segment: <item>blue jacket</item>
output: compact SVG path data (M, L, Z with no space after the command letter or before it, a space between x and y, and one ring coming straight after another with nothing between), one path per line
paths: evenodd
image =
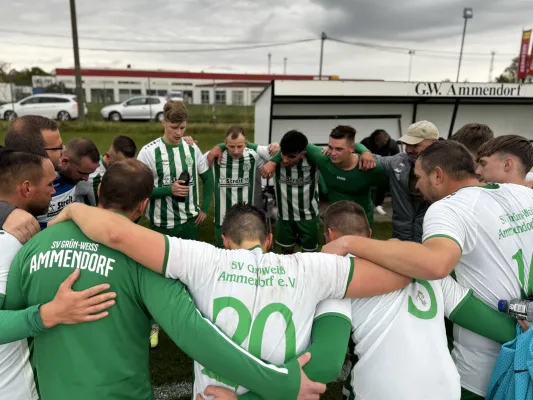
M533 400L533 327L523 334L517 325L517 336L514 340L504 344L502 347L493 370L485 400Z

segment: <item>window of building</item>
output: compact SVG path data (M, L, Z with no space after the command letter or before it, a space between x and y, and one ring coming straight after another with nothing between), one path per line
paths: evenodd
M224 90L216 90L215 93L215 103L219 105L225 105L226 103L226 91Z
M154 89L147 89L146 94L150 96L154 96L157 95L157 91Z
M208 90L202 90L201 93L201 104L210 104L210 91Z
M240 90L233 90L232 93L232 105L243 105L244 103L244 91Z
M91 102L94 103L102 103L106 104L115 102L114 101L114 93L113 89L91 89Z

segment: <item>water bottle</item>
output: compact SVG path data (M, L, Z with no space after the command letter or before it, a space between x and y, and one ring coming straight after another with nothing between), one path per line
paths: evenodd
M178 179L179 181L183 181L185 182L181 184L188 186L190 182L190 174L187 172L189 171L183 171L180 175ZM181 202L185 202L185 197L183 196L175 196L176 201Z
M506 313L514 317L519 320L528 320L529 322L533 322L533 300L529 299L513 299L509 301L505 300L500 300L498 303L498 307L499 311Z

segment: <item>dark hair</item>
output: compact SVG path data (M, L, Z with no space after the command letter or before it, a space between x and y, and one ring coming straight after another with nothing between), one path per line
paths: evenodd
M334 139L345 139L351 142L355 142L356 130L356 129L350 126L346 125L339 125L333 129L330 134L330 137Z
M262 243L264 243L268 235L268 231L266 223L265 213L253 205L246 203L239 202L234 205L226 212L222 225L222 234L239 246L244 240L258 240Z
M149 167L137 159L130 158L112 164L106 171L102 178L99 195L99 204L106 209L114 209L127 212L135 209L141 202L150 197L154 187L153 175Z
M452 135L449 140L457 141L462 144L472 153L476 153L483 144L490 140L494 138L494 134L490 127L484 124L474 123L470 123L465 125Z
M41 130L49 130L54 131L58 130L58 126L56 122L45 117L33 115L29 115L15 119L8 127L7 132L4 140L6 147L36 154L43 157L47 157L47 154L45 150L46 146Z
M351 201L343 200L332 204L326 210L323 215L323 219L324 229L331 229L342 235L355 235L369 237L370 235L370 226L364 209L359 205Z
M70 157L72 161L79 164L82 158L87 157L94 163L98 163L100 158L99 152L95 144L91 140L84 138L74 138L67 143L66 148L66 154Z
M446 140L444 141L437 141L418 154L418 160L423 171L428 175L434 171L437 166L441 168L444 172L456 180L461 180L473 177L476 177L474 164L470 151L463 145L455 141Z
M290 155L300 153L305 151L308 141L307 137L302 133L296 130L291 130L286 133L282 138L280 142L280 149L282 154L286 155Z
M33 153L19 151L3 147L0 151L0 194L4 195L12 193L16 185L26 180L36 184L40 182L44 175L42 163L43 157Z
M225 135L225 138L229 138L228 137L233 140L237 139L240 135L246 136L243 128L239 126L232 126L228 128Z
M125 157L130 158L134 158L136 153L137 149L135 142L129 137L120 135L121 136L116 136L113 140L112 146L113 150L117 153L122 153Z
M373 139L379 135L382 134L388 134L385 130L381 129L377 129L371 133L370 137Z
M525 138L518 135L503 135L489 141L480 147L477 156L478 160L483 157L489 157L496 153L509 154L518 158L522 164L524 176L533 168L533 145Z

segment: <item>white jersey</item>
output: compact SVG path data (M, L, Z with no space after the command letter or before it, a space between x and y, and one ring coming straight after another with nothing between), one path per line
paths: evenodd
M318 302L329 298L343 299L353 272L353 259L321 253L285 255L271 253L263 254L260 248L245 250L223 250L206 243L187 240L166 236L168 259L164 268L164 276L180 280L188 287L200 312L212 321L238 345L247 350L253 355L274 364L284 363L309 347L314 317L329 312L338 312L338 309L316 309ZM195 362L194 377L194 393L202 393L208 385L224 386L242 394L246 389L218 377ZM349 309L345 317L350 319Z
M76 202L84 202L84 198L89 192L89 185L84 180L76 184L72 183L69 179L57 173L53 184L56 192L52 197L47 214L36 217L42 229L47 228L47 223L59 214L63 208L64 208L69 204Z
M178 180L181 173L186 171L190 174L189 193L184 202L180 202L171 196L167 196L151 199L145 215L155 227L167 229L172 229L196 217L200 211L199 202L199 194L198 175L210 170L206 160L197 145L191 146L182 140L178 145L170 145L165 143L162 138L158 138L143 147L138 155L138 159L150 167L153 173L155 187L168 187Z
M484 187L465 187L430 206L425 216L423 227L423 241L436 237L446 237L457 242L462 251L461 259L455 268L455 272L458 283L473 290L479 298L496 309L499 300L517 298L532 294L533 282L531 264L533 249L533 191L525 186L510 184L491 184ZM460 374L463 387L476 394L484 396L490 379L490 375L501 346L495 342L455 325L454 330L454 348L452 354Z
M352 300L352 340L355 346L351 343L350 353L360 358L350 372L349 384L343 391L348 399L389 400L394 398L416 400L459 400L461 396L460 378L448 349L444 320L444 316L449 317L456 308L471 295L471 291L457 284L451 277L433 281L415 280L405 288L388 294L374 297Z
M212 167L212 171L214 179L215 205L215 215L214 220L216 226L221 226L227 210L232 206L238 202L245 202L250 204L254 204L254 200L256 179L256 173L264 166L264 159L268 159L269 155L267 146L257 146L257 152L249 148L245 148L242 157L235 161L229 154L227 150L224 150L221 157L220 164L215 161Z
M12 400L37 400L38 396L34 379L33 373L29 359L30 355L27 340L25 339L0 346L0 398ZM0 230L0 296L5 297L8 275L11 263L17 252L22 246L15 237L8 233Z
M107 167L103 159L103 155L100 158L99 164L96 170L91 174L89 176L88 180L86 184L88 186L86 198L86 203L92 206L98 206L98 186L100 185L103 176L106 171Z

